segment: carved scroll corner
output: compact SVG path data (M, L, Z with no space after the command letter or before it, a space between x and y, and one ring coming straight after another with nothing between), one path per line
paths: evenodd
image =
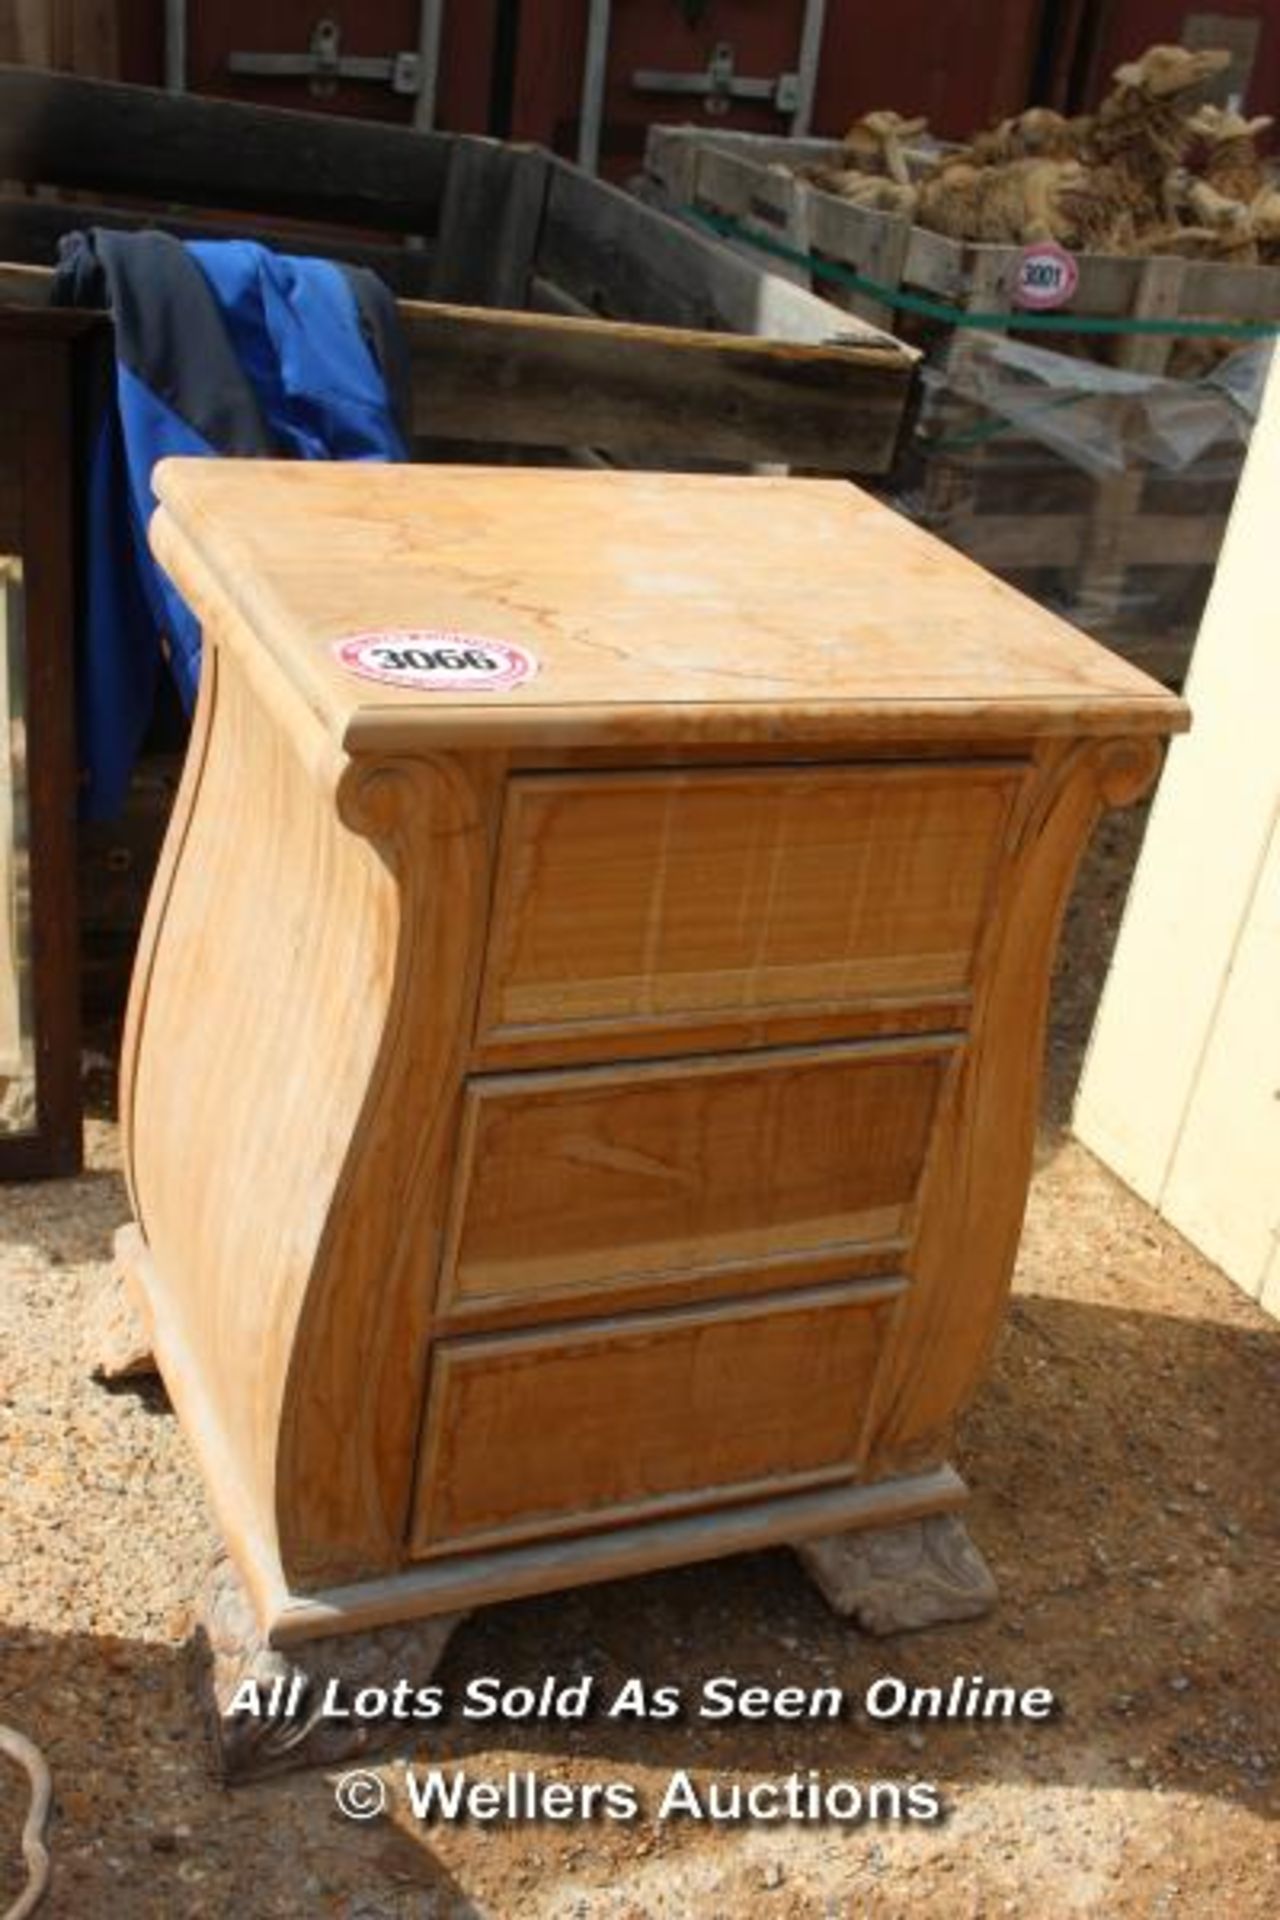
M434 835L464 834L482 824L484 808L480 795L484 782L477 784L468 761L461 756L432 752L412 756L360 754L342 757L334 781L335 803L340 820L354 832L377 843L403 842L406 847L420 836L426 821Z
M1094 777L1101 800L1109 808L1125 807L1141 799L1154 784L1163 763L1165 744L1161 738L1148 736L1116 739L1102 742L1096 747L1093 758Z
M375 841L383 841L393 837L398 830L403 814L406 786L412 784L413 767L404 763L383 759L351 758L342 764L335 783L335 801L339 817L349 829L362 837Z

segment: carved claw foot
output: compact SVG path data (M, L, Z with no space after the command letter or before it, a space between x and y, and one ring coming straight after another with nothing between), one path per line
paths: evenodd
M391 1687L403 1678L415 1686L426 1684L464 1614L438 1615L413 1623L313 1640L287 1654L265 1644L247 1594L230 1560L224 1555L213 1561L198 1602L194 1650L197 1662L197 1689L212 1743L216 1773L225 1784L234 1785L305 1767L336 1764L374 1753L403 1737L412 1725L394 1717L356 1721L323 1716L326 1686L337 1680L346 1703L363 1687Z
M149 1331L133 1300L126 1281L116 1272L104 1279L90 1303L85 1319L85 1349L91 1376L96 1381L108 1384L157 1373Z
M833 1610L875 1636L980 1617L997 1602L997 1585L958 1515L948 1512L887 1529L859 1531L801 1543L796 1548L803 1566Z

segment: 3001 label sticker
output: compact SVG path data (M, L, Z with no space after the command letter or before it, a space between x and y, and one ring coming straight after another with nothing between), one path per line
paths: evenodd
M1015 303L1023 309L1049 310L1063 306L1074 296L1079 284L1079 268L1075 257L1055 242L1035 242L1024 249L1019 260L1014 291Z
M363 678L415 691L466 692L504 691L532 680L539 670L537 657L519 645L455 631L426 629L359 633L334 643L333 653L346 670Z

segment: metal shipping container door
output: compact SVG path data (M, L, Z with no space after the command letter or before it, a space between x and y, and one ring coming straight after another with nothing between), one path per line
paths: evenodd
M806 11L815 26L824 8L809 0L556 0L521 5L513 106L513 132L519 137L538 139L591 165L598 150L602 171L618 176L636 168L642 159L646 127L654 121L692 121L772 133L786 133L803 114L801 40Z
M859 112L882 106L927 113L936 130L954 138L1024 106L1042 0L900 0L891 10L876 0L549 0L536 6L524 0L519 13L511 131L590 161L598 146L601 171L619 177L639 167L647 127L657 120L780 134L804 130L839 135Z
M419 99L433 101L421 121L457 131L489 131L495 31L501 0L349 0L227 0L215 8L188 3L186 9L186 81L191 90L286 107L411 123Z

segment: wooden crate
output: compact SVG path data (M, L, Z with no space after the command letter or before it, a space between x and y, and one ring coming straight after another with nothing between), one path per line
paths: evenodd
M913 435L903 440L892 493L899 504L965 552L1174 685L1185 672L1226 524L1243 453L1238 445L1212 449L1189 473L1175 475L1136 466L1118 475L1095 479L1036 441L1006 431L984 443L982 411L953 394L925 396ZM1022 249L959 243L897 218L859 208L800 179L795 168L838 156L839 143L655 127L647 151L647 194L671 211L725 215L746 231L818 261L818 272L783 259L778 268L872 323L894 326L926 350L933 368L951 367L976 335L963 327L900 312L869 294L823 278L821 263L850 270L884 287L973 312L1011 313L1010 334L1018 334L1012 295ZM1068 312L1110 320L1183 318L1214 322L1280 321L1280 270L1178 259L1081 255L1080 282ZM1099 336L1070 332L1030 335L1041 348L1082 352L1132 373L1166 375L1178 338L1173 334ZM949 449L968 436L974 441L959 455Z
M862 209L801 179L795 168L839 156L839 142L782 139L688 128L654 127L645 153L650 199L672 211L712 213L732 219L751 232L900 292L974 312L1014 312L1013 296L1022 248L959 242L891 215ZM1280 269L1177 258L1078 254L1079 284L1066 312L1106 320L1179 318L1227 322L1280 322ZM777 266L859 317L937 346L936 334L950 335L946 323L900 314L883 300L783 260ZM1165 371L1176 336L1118 335L1107 356L1115 364L1151 374ZM1049 347L1086 338L1068 333L1039 341Z
M1208 447L1182 472L1131 461L1122 471L1097 475L943 383L929 383L895 482L894 502L922 525L1162 680L1177 687L1186 673L1245 455L1241 441L1223 439ZM1115 400L1118 439L1125 436L1124 402Z

